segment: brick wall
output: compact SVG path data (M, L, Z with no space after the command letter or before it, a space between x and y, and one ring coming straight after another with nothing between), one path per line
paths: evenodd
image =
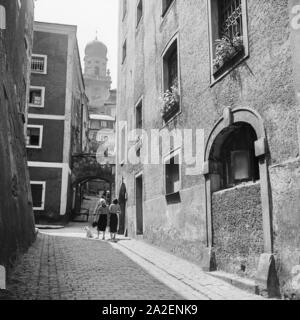
M6 8L7 30L0 30L0 99L1 103L0 114L0 207L0 264L9 265L20 251L26 250L33 241L35 237L31 195L29 183L24 134L24 116L26 113L26 89L28 84L29 72L29 58L31 54L32 42L33 18L33 1L21 0L21 9L18 8L18 2L9 0L5 1L1 0L0 4Z

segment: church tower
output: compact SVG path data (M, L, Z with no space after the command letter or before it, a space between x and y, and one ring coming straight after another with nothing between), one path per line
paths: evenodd
M105 112L104 108L105 102L110 98L111 80L110 73L107 69L107 47L101 42L96 38L93 42L88 43L85 49L84 66L84 76L86 87L86 93L89 99L90 105L90 114L104 114Z

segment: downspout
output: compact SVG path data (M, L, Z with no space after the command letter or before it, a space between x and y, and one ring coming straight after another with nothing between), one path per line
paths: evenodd
M298 135L299 151L300 149L300 0L289 0L289 13L290 19L291 41L291 45L293 64L293 73L295 89L296 98L298 102L297 106L298 126Z

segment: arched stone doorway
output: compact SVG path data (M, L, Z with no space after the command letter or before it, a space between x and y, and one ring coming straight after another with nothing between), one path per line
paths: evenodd
M207 237L208 247L212 248L216 261L223 270L225 263L231 263L235 258L236 268L243 272L246 267L253 269L255 263L258 268L258 262L263 254L273 254L271 202L268 173L267 156L267 145L263 121L258 113L248 108L231 109L225 107L223 116L217 123L210 134L206 145L204 170L206 190ZM237 239L244 236L244 244L237 247L238 243L243 242L243 239ZM225 271L234 271L231 266ZM253 276L255 270L251 270Z
M96 181L94 180L102 181L106 183L105 191L109 191L110 195L110 201L114 196L114 192L115 170L115 166L109 164L103 165L98 163L96 155L86 154L80 154L72 156L72 190L73 194L72 201L72 215L73 217L79 213L80 213L82 202L83 196L82 198L83 189L82 191L83 186L90 181Z
M88 210L89 214L91 216L98 200L100 195L106 194L105 198L107 198L107 203L110 204L111 202L111 198L113 195L113 182L109 180L103 179L102 177L94 176L90 176L75 181L72 186L73 193L72 212L72 217L73 219L80 215L80 212L84 212Z

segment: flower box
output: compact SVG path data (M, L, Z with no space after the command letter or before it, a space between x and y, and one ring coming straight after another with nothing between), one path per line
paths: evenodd
M225 72L229 68L235 65L241 58L245 54L245 50L242 37L236 36L232 39L226 36L222 37L224 38L216 40L217 45L216 50L216 57L213 62L213 73L215 77L217 77Z
M163 120L166 122L168 121L178 113L180 108L179 107L179 102L177 102L173 104L169 109L165 111L162 115Z
M177 81L176 81L170 89L163 93L162 97L160 99L162 103L161 108L161 115L164 121L166 122L168 121L178 113L180 109L180 98Z

